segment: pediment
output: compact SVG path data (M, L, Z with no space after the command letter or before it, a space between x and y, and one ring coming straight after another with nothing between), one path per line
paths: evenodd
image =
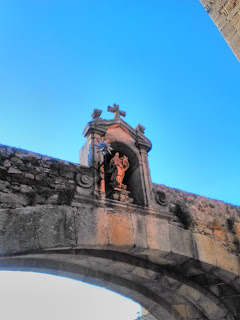
M97 133L101 136L110 141L118 141L127 142L133 144L138 147L141 146L148 151L150 151L152 146L151 142L144 134L145 128L141 125L139 125L135 128L131 127L130 125L120 118L117 119L107 120L99 118L89 122L85 128L83 133L85 137L88 136L89 132L93 131Z

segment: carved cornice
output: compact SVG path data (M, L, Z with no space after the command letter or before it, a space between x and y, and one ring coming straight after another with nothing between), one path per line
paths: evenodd
M107 132L107 128L114 125L118 125L124 130L128 132L131 137L135 140L135 144L138 149L141 148L145 149L148 153L151 150L152 146L151 142L144 134L145 127L141 126L143 125L138 125L135 129L130 126L130 125L120 118L116 118L111 120L106 120L100 118L96 119L95 119L87 124L83 132L83 136L87 137L92 133L96 133L100 135L100 136L104 136Z
M96 133L100 135L100 136L104 136L107 130L106 126L99 123L100 122L98 119L97 121L93 121L88 123L84 129L83 133L84 137L88 137L90 133Z

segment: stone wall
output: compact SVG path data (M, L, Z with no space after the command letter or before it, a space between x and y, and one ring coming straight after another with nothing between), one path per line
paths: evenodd
M19 149L6 146L0 145L0 208L16 208L37 205L53 204L60 205L70 205L75 201L80 193L83 196L90 196L93 191L93 186L92 170L86 167L34 153Z
M193 194L176 189L167 187L164 185L153 184L155 193L159 192L162 193L166 196L166 205L173 214L173 222L171 223L179 224L184 228L190 230L195 233L206 235L223 245L228 251L238 253L240 249L240 206L236 206L217 200L210 199L200 195Z
M238 59L240 61L240 0L200 0L203 5L210 16L227 42Z
M12 209L48 205L80 207L82 203L91 203L98 201L94 193L94 188L93 169L75 164L15 148L0 145L0 209ZM191 231L195 234L205 235L224 246L230 252L236 254L240 251L240 207L225 203L221 201L209 199L205 197L189 193L162 185L153 184L153 189L155 197L156 209L151 213L158 216L158 211L161 216L165 215L169 223L183 229L187 229Z

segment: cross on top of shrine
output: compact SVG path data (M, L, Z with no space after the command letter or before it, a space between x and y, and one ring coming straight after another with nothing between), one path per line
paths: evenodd
M126 116L126 112L119 110L119 105L113 104L113 107L108 106L108 110L106 111L114 113L115 117L115 119L117 118L121 118L119 117L121 116L125 117Z

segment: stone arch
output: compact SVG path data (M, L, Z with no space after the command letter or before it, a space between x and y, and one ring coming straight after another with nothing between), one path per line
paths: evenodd
M1 270L12 270L42 272L80 280L96 285L102 286L131 298L141 304L155 316L158 320L193 319L209 319L213 320L228 319L234 319L231 313L226 307L221 299L207 290L181 274L174 267L164 266L160 266L138 257L126 253L115 251L92 249L65 249L61 250L40 251L37 253L29 253L25 255L18 255L13 257L1 259Z
M0 146L1 165L0 196L0 270L27 270L58 274L80 279L102 285L138 301L159 320L186 319L199 319L222 320L239 319L240 311L239 258L239 245L240 208L163 186L152 184L148 168L147 152L151 146L148 140L144 138L142 127L134 130L119 120L114 121L116 125L114 139L106 138L129 157L131 162L138 161L144 173L143 180L146 193L145 206L114 200L104 197L98 192L99 180L99 154L96 146L100 132L102 137L106 131L105 125L115 124L110 120L98 126L94 121L87 128L89 135L85 148L92 151L86 154L85 161L89 156L91 167L86 167L54 159L13 148ZM132 136L121 134L132 143L125 145L124 138L118 139L119 121ZM166 201L150 201L152 189L156 195L160 190L166 197ZM177 208L180 203L181 211ZM227 222L231 218L231 225Z

